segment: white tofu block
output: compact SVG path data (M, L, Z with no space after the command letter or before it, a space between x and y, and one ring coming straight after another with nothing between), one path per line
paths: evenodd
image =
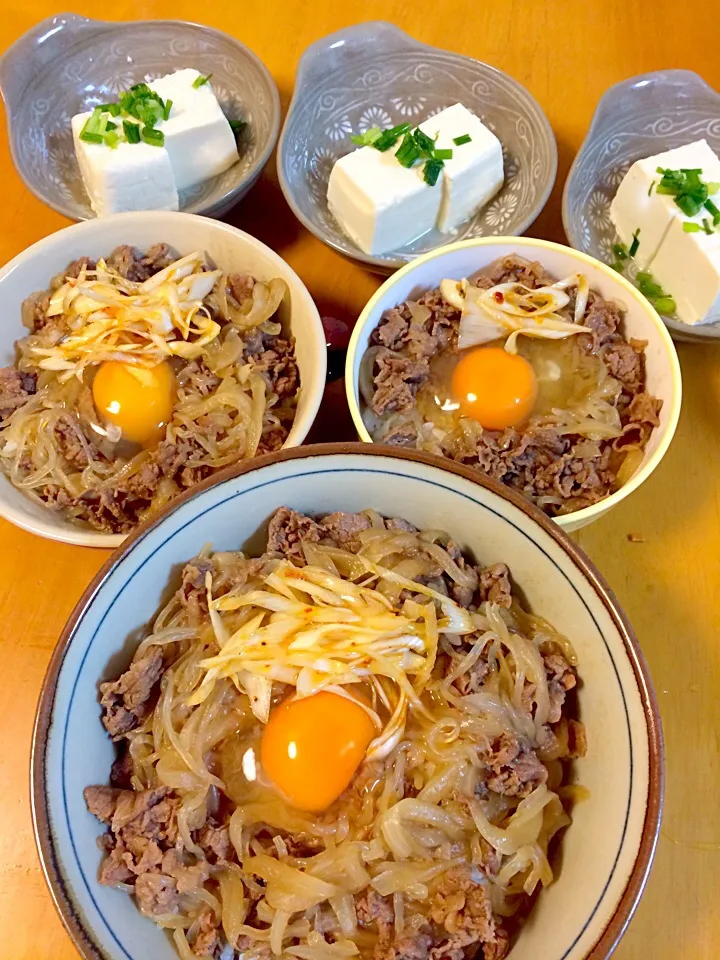
M395 149L382 152L372 147L362 147L339 159L334 166L330 176L327 195L329 208L344 231L366 254L379 255L405 246L435 227L438 218L442 196L442 185L440 180L432 187L423 181L423 166L419 164L409 170L399 164L394 155L400 144Z
M720 308L720 234L715 232L708 236L705 232L687 233L683 228L683 223L689 219L682 216L673 220L652 265L652 276L676 302L678 319L682 322L691 325L702 323L713 308ZM704 213L692 219L692 222L701 225ZM720 193L713 198L716 205L720 206Z
M127 211L152 210L179 210L178 194L169 155L163 148L151 146L145 143L131 144L121 141L114 150L103 144L88 143L80 139L80 134L91 113L87 112L75 116L71 120L76 154L82 177L93 209L98 216Z
M628 247L632 244L633 234L639 229L639 244L634 259L638 266L644 270L651 266L674 219L685 217L672 196L657 194L652 185L660 180L661 176L657 171L658 167L669 169L702 169L705 181L720 181L720 162L706 142L702 140L638 161L633 164L621 183L610 207L610 215L621 241Z
M452 149L453 157L445 162L443 173L443 194L437 227L444 233L457 227L490 201L500 189L504 181L502 146L498 138L484 125L480 119L463 105L457 103L420 124L420 129L434 140L438 149ZM453 140L466 134L471 137L471 141L461 145L454 144Z
M173 100L169 120L158 122L157 127L165 135L165 146L171 161L177 187L180 191L224 172L238 160L236 138L211 87L211 81L194 89L193 82L202 75L195 69L187 68L156 80L149 80L148 84L164 101Z

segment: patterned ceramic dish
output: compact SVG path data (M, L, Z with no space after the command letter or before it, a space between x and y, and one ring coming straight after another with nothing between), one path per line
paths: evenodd
M701 139L706 139L715 153L720 155L720 95L694 73L686 70L665 70L633 77L610 88L600 100L587 136L573 164L565 186L563 198L563 221L566 234L572 246L607 263L615 261L611 248L618 239L609 216L610 203L623 177L632 163L639 159ZM675 339L696 342L720 341L720 309L703 325L691 327L671 317L663 318ZM635 268L629 267L628 275L634 282Z
M280 185L295 215L314 235L339 252L386 274L424 253L453 240L482 236L521 234L530 226L545 205L555 180L558 156L553 132L540 106L518 82L497 69L467 57L419 43L388 22L372 22L350 27L317 41L304 53L297 72L295 92L280 140L278 166ZM382 256L367 256L346 236L328 210L326 197L328 180L334 161L354 148L349 136L376 126L387 127L407 121L417 123L458 101L476 113L496 134L503 144L506 180L498 196L475 217L448 235L433 231L407 247Z
M438 458L357 444L313 445L282 452L242 466L182 497L153 524L142 526L106 564L84 593L62 634L49 667L39 705L33 741L32 802L35 831L47 881L66 928L84 960L178 960L169 936L141 914L131 898L96 881L102 855L95 842L103 828L85 809L82 790L87 784L106 783L114 749L99 719L98 682L126 667L141 634L167 595L168 581L177 586L182 565L208 542L217 550L256 548L262 542L258 532L279 505L312 513L373 507L387 516L401 516L422 528L443 529L482 563L506 562L529 606L573 640L583 681L578 694L579 711L588 731L588 754L577 766L577 778L590 792L573 810L573 822L562 839L562 860L554 883L541 893L511 952L514 960L606 960L621 937L643 891L656 845L662 807L663 749L658 708L648 671L634 635L607 584L569 537L522 498L460 464L444 468Z
M0 60L0 89L6 106L12 160L25 184L39 199L70 219L79 220L94 218L75 157L70 120L74 114L117 98L118 92L143 79L157 77L188 66L213 75L212 85L228 118L248 122L239 140L240 160L224 174L181 193L181 210L217 217L234 205L257 180L276 143L280 117L279 95L272 77L254 53L233 38L207 27L180 21L101 22L71 14L62 14L43 21L18 40Z
M663 401L659 426L653 430L639 467L624 485L604 499L588 507L558 517L556 523L566 531L579 529L605 514L645 481L662 460L672 440L680 413L682 388L680 367L674 344L656 312L630 283L610 268L586 255L562 245L539 239L523 237L474 239L449 245L426 255L403 268L385 282L367 304L356 323L347 353L345 377L346 393L351 414L359 437L369 443L374 442L363 421L359 384L360 366L372 333L386 310L423 291L433 289L445 278L461 279L468 276L497 259L515 253L530 260L538 260L553 276L562 277L580 271L587 276L590 287L606 299L618 301L625 306L625 326L628 336L648 342L645 353L647 386L650 393Z

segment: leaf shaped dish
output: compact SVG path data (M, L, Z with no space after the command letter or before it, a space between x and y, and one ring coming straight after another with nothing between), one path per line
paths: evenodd
M256 182L274 147L279 129L280 111L278 91L267 69L252 51L227 35L207 27L180 21L102 22L66 12L40 22L14 44L0 60L0 89L6 108L12 160L25 184L40 200L70 219L81 220L94 218L76 161L70 119L76 113L117 98L119 92L147 77L157 77L185 67L194 67L204 74L213 73L212 86L228 118L248 122L239 140L241 159L221 175L182 192L179 203L182 211L217 217L235 204Z
M587 135L573 163L564 189L563 202L563 223L568 240L573 247L609 264L616 259L611 248L618 238L610 218L610 203L625 173L634 161L701 139L706 139L715 153L720 155L720 95L694 72L683 70L664 70L633 77L610 88L600 100ZM689 326L672 317L663 317L674 339L692 342L720 342L720 310L716 310L703 325ZM632 265L625 273L634 283L636 270Z
M493 67L470 58L423 44L389 23L380 21L359 24L336 32L310 45L300 61L292 103L282 132L278 152L278 170L281 187L294 214L319 239L342 254L387 274L419 255L451 241L479 236L520 235L530 226L544 206L554 183L557 165L557 151L553 132L539 104L517 81ZM431 232L403 249L381 256L367 256L346 236L328 210L326 198L328 180L334 161L354 148L349 136L376 126L385 127L408 121L415 124L459 101L479 116L503 143L507 181L490 204L452 233Z

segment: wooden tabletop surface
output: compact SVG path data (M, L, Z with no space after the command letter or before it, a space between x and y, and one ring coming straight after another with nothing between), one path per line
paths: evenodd
M665 815L655 865L643 900L615 956L620 960L716 960L720 952L720 595L720 348L681 344L679 350L684 379L684 404L678 432L668 455L649 481L614 511L577 537L612 585L633 624L650 665L661 707L666 739L667 779ZM296 65L307 44L358 19L389 19L423 41L473 56L509 72L533 93L545 110L557 136L559 155L558 184L531 234L564 242L560 213L562 185L601 95L612 84L634 74L669 66L693 69L720 90L720 65L713 30L717 9L713 0L696 0L691 14L670 0L641 3L615 0L496 0L491 4L461 0L368 0L346 5L333 0L265 0L254 4L214 0L199 5L189 0L119 0L108 10L114 19L171 18L201 21L236 36L257 53L274 75L286 110L291 95ZM0 955L5 960L68 960L78 957L57 916L44 883L33 840L28 791L30 741L36 703L46 666L65 620L107 553L43 541L0 520ZM257 187L227 219L274 247L302 277L323 312L352 322L380 280L336 255L300 227L285 204L271 162ZM12 166L6 138L0 135L0 264L67 223L28 193ZM59 11L57 0L5 0L0 53L40 19ZM341 383L331 386L314 438L325 440L352 437ZM97 3L73 0L74 12L97 17Z

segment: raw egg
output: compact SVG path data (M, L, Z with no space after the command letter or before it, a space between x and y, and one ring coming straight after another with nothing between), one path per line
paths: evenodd
M92 384L93 398L97 409L105 421L120 428L124 439L137 444L145 444L160 438L161 430L171 419L175 398L175 377L169 362L162 362L153 367L146 367L118 361L107 361L100 364Z
M474 419L487 429L498 430L517 425L529 417L537 396L537 380L531 365L523 356L511 354L501 347L480 347L469 351L459 360L452 374L451 389L453 400L458 404L461 415Z
M328 808L346 788L364 757L369 744L376 734L374 725L366 711L359 705L337 694L322 692L309 697L284 701L272 711L262 736L260 758L263 771L289 803L301 810L318 812Z

